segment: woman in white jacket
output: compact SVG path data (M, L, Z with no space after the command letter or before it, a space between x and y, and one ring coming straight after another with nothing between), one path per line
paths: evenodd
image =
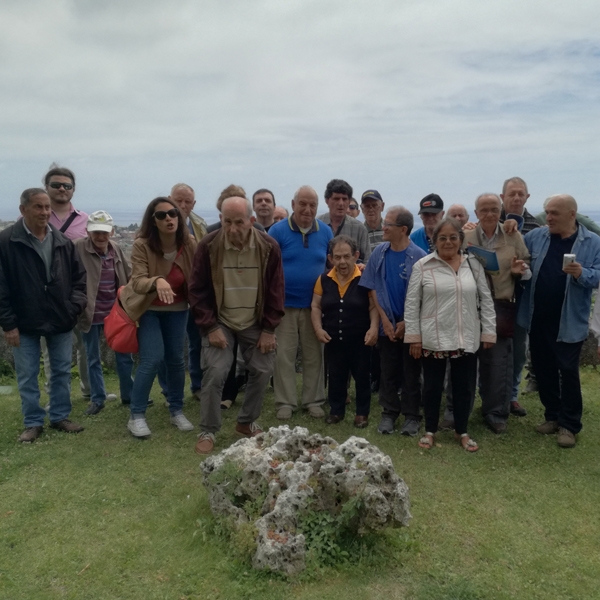
M471 397L474 392L477 368L477 352L481 342L484 348L490 348L496 341L496 330L494 306L482 266L478 261L461 253L464 234L458 222L449 218L439 223L433 234L434 252L418 261L414 266L407 293L405 308L405 343L410 343L410 353L415 358L422 358L424 381L423 398L426 434L419 440L419 447L429 449L433 446L435 434L438 430L439 414L447 359L450 359L456 438L466 451L475 452L479 448L467 433Z

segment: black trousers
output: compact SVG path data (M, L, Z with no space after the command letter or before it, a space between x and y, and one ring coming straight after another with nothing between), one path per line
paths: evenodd
M560 426L576 434L582 429L582 398L579 374L579 360L583 342L571 343L557 342L558 330L558 324L541 323L533 321L530 333L530 348L532 365L537 381L540 399L545 408L545 420L550 421L557 421Z
M467 433L467 428L472 398L475 390L477 371L477 354L467 354L460 357L448 359L444 358L422 357L424 380L423 399L425 418L425 431L434 433L438 430L440 407L446 369L446 362L450 362L450 378L452 389L455 430L458 434Z
M342 341L331 340L324 347L324 354L328 370L328 399L330 406L330 414L343 417L345 413L348 382L349 373L354 378L356 391L356 416L368 416L370 411L370 347L364 345L364 337L360 338L349 338Z
M380 375L379 402L382 408L382 414L396 420L400 413L411 419L420 420L421 389L420 384L421 360L414 359L409 353L410 345L401 341L393 342L384 335L378 338L378 347L380 358ZM397 394L401 387L401 399Z

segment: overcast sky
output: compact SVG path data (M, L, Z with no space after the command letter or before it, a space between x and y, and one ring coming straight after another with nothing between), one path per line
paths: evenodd
M296 188L307 183L321 194L330 178L345 178L354 188L356 198L367 188L378 188L388 205L403 204L413 210L430 191L440 194L446 203L463 202L471 209L476 195L488 191L500 192L503 180L518 174L529 183L533 213L551 193L570 192L583 208L600 209L597 197L600 180L600 1L531 0L484 2L477 0L252 0L188 1L0 0L0 218L15 215L21 190L36 186L53 160L74 170L78 179L74 205L89 212L100 209L134 215L178 181L196 188L197 212L213 207L220 190L230 183L241 184L249 194L259 187L272 188L279 203L287 206Z

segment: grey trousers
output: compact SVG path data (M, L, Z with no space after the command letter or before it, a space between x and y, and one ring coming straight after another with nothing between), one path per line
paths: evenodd
M221 397L223 388L234 358L233 353L234 337L237 337L238 345L244 360L245 366L249 373L244 395L244 400L237 417L237 422L241 424L250 424L259 418L266 389L274 369L275 352L263 354L256 346L262 331L258 324L241 331L234 331L219 323L227 340L227 347L223 349L210 345L207 337L202 337L201 366L203 372L202 387L200 393L200 427L202 432L216 433L220 430L222 421L221 408Z
M513 339L498 337L496 343L489 349L479 349L479 387L482 400L482 413L485 420L490 423L507 423L510 411L510 402L512 397L513 379Z

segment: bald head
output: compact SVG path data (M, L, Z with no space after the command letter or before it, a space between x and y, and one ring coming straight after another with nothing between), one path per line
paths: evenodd
M576 219L577 209L577 203L571 195L564 194L550 196L544 203L544 208L546 215L546 221L551 234L558 234L563 238L568 237L574 233L577 229Z
M453 204L448 208L447 212L447 216L456 220L463 226L468 222L469 218L469 214L465 206L458 204Z

